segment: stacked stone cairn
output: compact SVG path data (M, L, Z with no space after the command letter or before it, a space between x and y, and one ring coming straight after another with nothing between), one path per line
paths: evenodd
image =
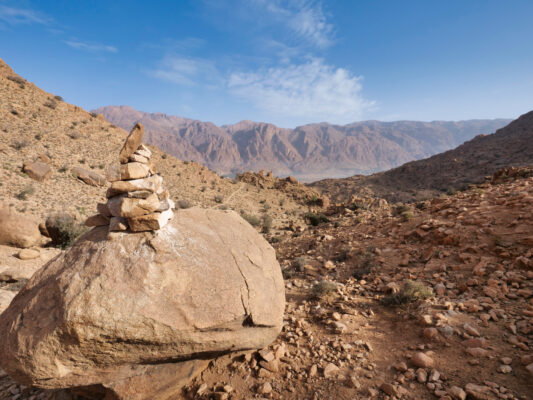
M163 228L173 216L174 203L169 197L169 192L163 188L163 181L161 176L156 174L156 170L151 161L151 151L141 143L144 131L142 124L138 123L133 127L122 148L119 156L120 164L110 166L106 172L107 179L111 184L106 193L107 203L98 203L97 208L98 214L89 217L84 224L88 226L100 226L109 225L109 232L124 231L138 232L153 231Z

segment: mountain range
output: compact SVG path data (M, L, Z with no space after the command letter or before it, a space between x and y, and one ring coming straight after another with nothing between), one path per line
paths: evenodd
M136 110L128 106L109 106L96 109L94 113L101 114L110 122L128 131L137 122L142 122L146 128L145 140L180 159L199 162L223 175L232 175L245 171L272 170L276 176L292 175L301 180L307 182L320 179L346 177L356 174L370 174L396 167L410 161L424 158L451 149L480 134L490 133L508 124L511 120L506 119L422 122L416 121L399 121L391 122L369 121L357 122L343 126L326 123L309 124L291 129L281 128L269 123L243 121L230 125L218 126L212 123L158 113L149 113Z
M471 184L481 183L488 176L503 168L533 165L533 111L530 111L494 133L487 135L480 135L452 150L421 160L413 161L393 169L368 176L358 175L343 179L327 179L312 183L311 186L327 194L336 202L348 201L355 195L372 195L385 198L390 201L415 201L435 197L444 192L450 193L467 187Z

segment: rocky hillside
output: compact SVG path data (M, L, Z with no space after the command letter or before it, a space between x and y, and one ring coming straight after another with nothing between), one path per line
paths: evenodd
M204 122L158 113L152 114L135 110L127 106L109 106L94 110L116 125L128 130L139 120L146 126L146 141L181 159L199 162L223 174L234 174L250 170L257 171L261 169L272 170L276 176L293 175L300 180L309 181L325 178L350 176L355 173L366 174L392 168L415 159L419 159L448 150L479 134L491 132L507 124L510 120L475 120L452 122L439 121L429 122L402 121L392 122L365 121L342 126L324 123L307 125L291 129L279 128L272 124L243 121L233 125L217 126L209 122Z
M65 102L60 96L45 92L16 74L10 67L0 60L0 191L0 203L6 203L18 211L41 222L50 214L60 211L68 213L80 221L95 212L95 203L105 200L106 183L103 177L105 168L115 162L126 135L125 131L107 121L102 117ZM273 218L273 226L285 226L299 218L309 207L295 201L291 193L284 194L278 190L263 190L253 185L220 177L216 173L197 163L177 159L152 146L152 159L168 186L172 198L182 209L199 204L205 207L234 209L256 221Z
M274 343L264 350L215 361L179 394L175 399L233 399L256 398L287 399L491 399L525 400L531 398L533 369L532 344L533 280L533 220L529 211L533 205L533 170L502 170L493 181L446 198L422 202L415 207L393 208L383 201L373 203L359 202L330 215L328 221L303 231L290 234L274 245L284 273L287 302L283 331ZM0 370L0 399L86 399L67 393L56 393L18 385ZM16 292L16 282L9 285Z
M533 111L523 115L508 125L492 134L486 135L480 135L458 147L452 150L422 160L410 162L391 170L368 176L357 175L346 179L328 179L313 183L311 186L320 190L331 197L335 201L348 201L355 194L373 195L386 198L391 201L410 201L432 197L444 193L462 189L470 184L482 182L486 176L490 175L500 168L510 166L523 166L533 164Z

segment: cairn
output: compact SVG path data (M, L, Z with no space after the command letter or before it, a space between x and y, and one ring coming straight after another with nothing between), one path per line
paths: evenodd
M121 150L119 157L120 164L110 166L106 172L107 179L111 184L106 193L107 203L97 203L98 214L92 216L87 219L85 224L90 227L108 225L110 232L129 230L133 232L152 231L163 228L172 217L175 204L169 197L169 192L163 188L163 178L157 174L154 166L151 161L151 151L141 143L144 131L142 124L138 123L133 128L127 138Z

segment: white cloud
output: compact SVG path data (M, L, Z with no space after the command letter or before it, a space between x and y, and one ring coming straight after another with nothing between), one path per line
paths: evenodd
M333 25L327 22L327 18L323 11L322 2L314 0L291 0L287 1L279 0L256 0L253 2L268 12L275 18L286 25L291 31L301 38L312 44L322 48L329 46L333 43Z
M26 9L10 7L4 5L0 5L0 21L1 21L10 25L25 24L30 24L35 23L45 25L47 25L51 22L50 18L30 9Z
M364 99L361 93L361 77L355 76L345 69L326 65L322 59L313 59L305 63L267 69L259 72L239 73L231 74L228 84L230 91L237 95L250 101L260 110L270 113L272 117L282 117L302 123L325 121L342 124L349 123L361 118L363 114L373 108L376 103Z
M117 48L113 46L100 44L83 42L76 40L70 40L68 41L64 41L67 45L73 48L93 52L107 52L114 53L119 52Z
M179 56L166 56L160 63L159 67L150 74L160 79L172 82L180 85L191 86L198 84L207 84L215 82L219 80L219 74L214 64L210 61L205 59Z

